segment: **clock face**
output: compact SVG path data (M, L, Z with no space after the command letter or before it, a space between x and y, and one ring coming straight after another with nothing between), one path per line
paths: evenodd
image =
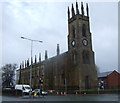
M88 45L88 41L85 39L81 42L83 42L83 45L87 46Z
M74 39L71 43L73 47L75 46L75 42Z

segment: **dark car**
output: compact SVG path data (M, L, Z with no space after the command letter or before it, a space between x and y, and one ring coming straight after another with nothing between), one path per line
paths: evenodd
M42 90L42 94L41 94L41 90L39 89L35 89L32 91L32 95L34 95L35 92L36 94L37 95L47 95L47 92L43 91Z

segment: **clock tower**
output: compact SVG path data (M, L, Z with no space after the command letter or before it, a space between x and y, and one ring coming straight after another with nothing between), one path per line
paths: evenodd
M75 12L73 4L72 3L71 14L68 6L68 51L72 59L71 61L73 62L73 71L74 71L73 77L75 77L74 75L78 75L74 79L77 80L75 84L79 86L79 88L83 88L87 89L92 88L96 86L97 86L97 74L95 66L94 55L94 53L92 49L92 41L90 29L89 15L89 11L88 4L86 4L86 14L85 16L83 3L81 3L81 15L78 8L78 4L76 1L76 14ZM76 78L78 77L79 79ZM75 72L74 70L75 68Z
M90 31L89 20L88 5L86 5L87 16L85 16L84 11L83 3L81 3L81 8L82 14L79 13L79 11L77 1L76 4L76 15L74 9L73 4L72 3L72 8L71 10L72 14L70 18L70 14L69 7L68 8L68 50L79 49L87 49L92 50L91 34Z

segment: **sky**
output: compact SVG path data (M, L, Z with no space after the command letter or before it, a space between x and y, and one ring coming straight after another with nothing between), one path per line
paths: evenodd
M30 41L21 39L21 36L32 39L39 40L43 41L43 43L35 42L33 42L33 57L37 56L38 57L40 52L43 60L44 60L45 50L49 51L48 52L48 58L55 56L56 56L57 43L58 44L60 45L60 53L65 53L68 49L68 40L67 42L68 29L67 12L68 6L71 8L73 2L75 8L75 1L71 2L26 2L15 2L5 1L7 2L2 2L2 12L0 12L2 16L2 21L1 19L2 24L0 26L2 29L2 35L0 35L0 38L2 38L2 47L0 47L2 51L2 58L0 66L2 66L9 63L17 63L19 67L21 62L22 62L30 58L31 54L31 43ZM92 34L92 38L93 50L95 53L95 62L101 72L109 71L118 69L118 3L116 2L87 2L89 6L90 12L89 10L90 20L90 30ZM81 2L78 2L79 8L80 10L81 6ZM86 2L84 2L84 6L86 9Z

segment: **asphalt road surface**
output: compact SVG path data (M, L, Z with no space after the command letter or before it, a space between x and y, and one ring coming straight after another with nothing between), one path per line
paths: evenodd
M49 101L54 102L61 101L61 103L66 102L64 103L71 101L76 102L80 101L78 102L83 103L84 100L84 103L91 103L89 102L93 103L97 103L97 101L99 101L98 103L120 103L120 102L118 102L119 100L120 95L114 94L105 94L103 95L75 95L59 96L48 96L50 95L43 97L36 97L32 98L34 97L30 98L29 96L18 97L14 97L2 96L2 99L3 103L8 103L6 102L12 101L12 103L14 102L15 103L19 103L17 102L24 101L26 103L31 102L29 103L35 102L35 103L39 101L40 103L40 101L45 103L47 102L51 102ZM80 102L81 101L83 102Z

